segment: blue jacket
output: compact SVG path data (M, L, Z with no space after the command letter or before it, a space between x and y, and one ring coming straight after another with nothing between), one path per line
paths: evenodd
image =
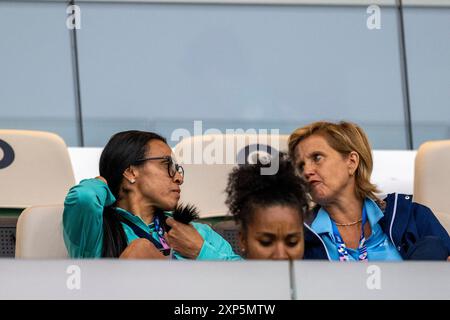
M450 254L450 238L447 232L429 208L425 206L412 201L412 196L408 195L392 193L385 198L386 206L384 213L384 217L378 222L385 233L392 241L404 260L445 260ZM313 231L309 225L305 223L305 254L304 259L326 259L331 260L324 243L318 234Z

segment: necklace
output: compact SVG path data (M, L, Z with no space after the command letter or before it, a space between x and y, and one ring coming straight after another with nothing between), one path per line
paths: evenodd
M368 255L366 243L366 239L364 235L364 225L367 220L367 214L364 206L363 208L362 215L361 219L355 222L347 224L340 224L344 226L353 225L361 221L362 221L361 234L359 243L358 248L358 261L368 261ZM335 242L339 256L339 261L350 261L350 255L344 242L334 221L332 221L332 225ZM356 260L356 257L353 258Z
M354 222L348 223L338 223L334 222L336 226L350 226L355 225L361 222L362 222L362 218Z

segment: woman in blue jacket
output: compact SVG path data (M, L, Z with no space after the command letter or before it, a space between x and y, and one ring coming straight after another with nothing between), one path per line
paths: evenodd
M108 257L162 259L172 252L177 259L237 260L241 258L232 251L231 245L207 225L198 223L187 223L194 217L188 207L180 210L177 206L180 196L180 186L183 182L184 170L173 160L171 149L164 138L154 133L138 131L126 131L115 134L104 148L100 160L100 176L95 179L87 179L72 187L65 200L63 218L63 236L70 256L76 258L89 258ZM184 215L185 223L172 219L171 211Z
M325 122L316 122L293 131L289 139L289 152L300 175L307 181L310 194L316 206L307 220L305 239L305 258L316 259L326 259L340 261L358 261L377 260L381 261L420 260L447 260L450 254L450 239L448 234L431 211L425 206L412 202L412 195L389 194L384 200L377 197L378 190L370 181L373 164L370 146L366 135L359 126L346 122L335 123Z

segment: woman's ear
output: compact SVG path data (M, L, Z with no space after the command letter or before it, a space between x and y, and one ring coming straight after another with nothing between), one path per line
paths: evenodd
M130 166L124 171L123 176L130 184L134 184L138 175L136 168L132 166Z
M359 165L359 161L360 161L358 152L352 151L351 151L348 156L347 162L348 160L348 165L349 175L352 176L354 175Z

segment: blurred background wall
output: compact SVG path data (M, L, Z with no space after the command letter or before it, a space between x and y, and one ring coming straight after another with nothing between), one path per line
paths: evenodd
M450 1L258 1L49 1L0 1L0 128L29 129L51 131L61 135L69 146L102 147L113 133L127 129L154 130L169 138L176 128L185 128L193 133L193 120L202 120L203 129L254 128L279 129L282 134L289 133L299 126L315 120L349 120L364 126L375 149L415 149L425 140L450 138ZM67 9L71 3L80 8L80 29L68 29L67 24L73 12ZM379 7L379 28L370 29L369 25L374 16L371 5Z

